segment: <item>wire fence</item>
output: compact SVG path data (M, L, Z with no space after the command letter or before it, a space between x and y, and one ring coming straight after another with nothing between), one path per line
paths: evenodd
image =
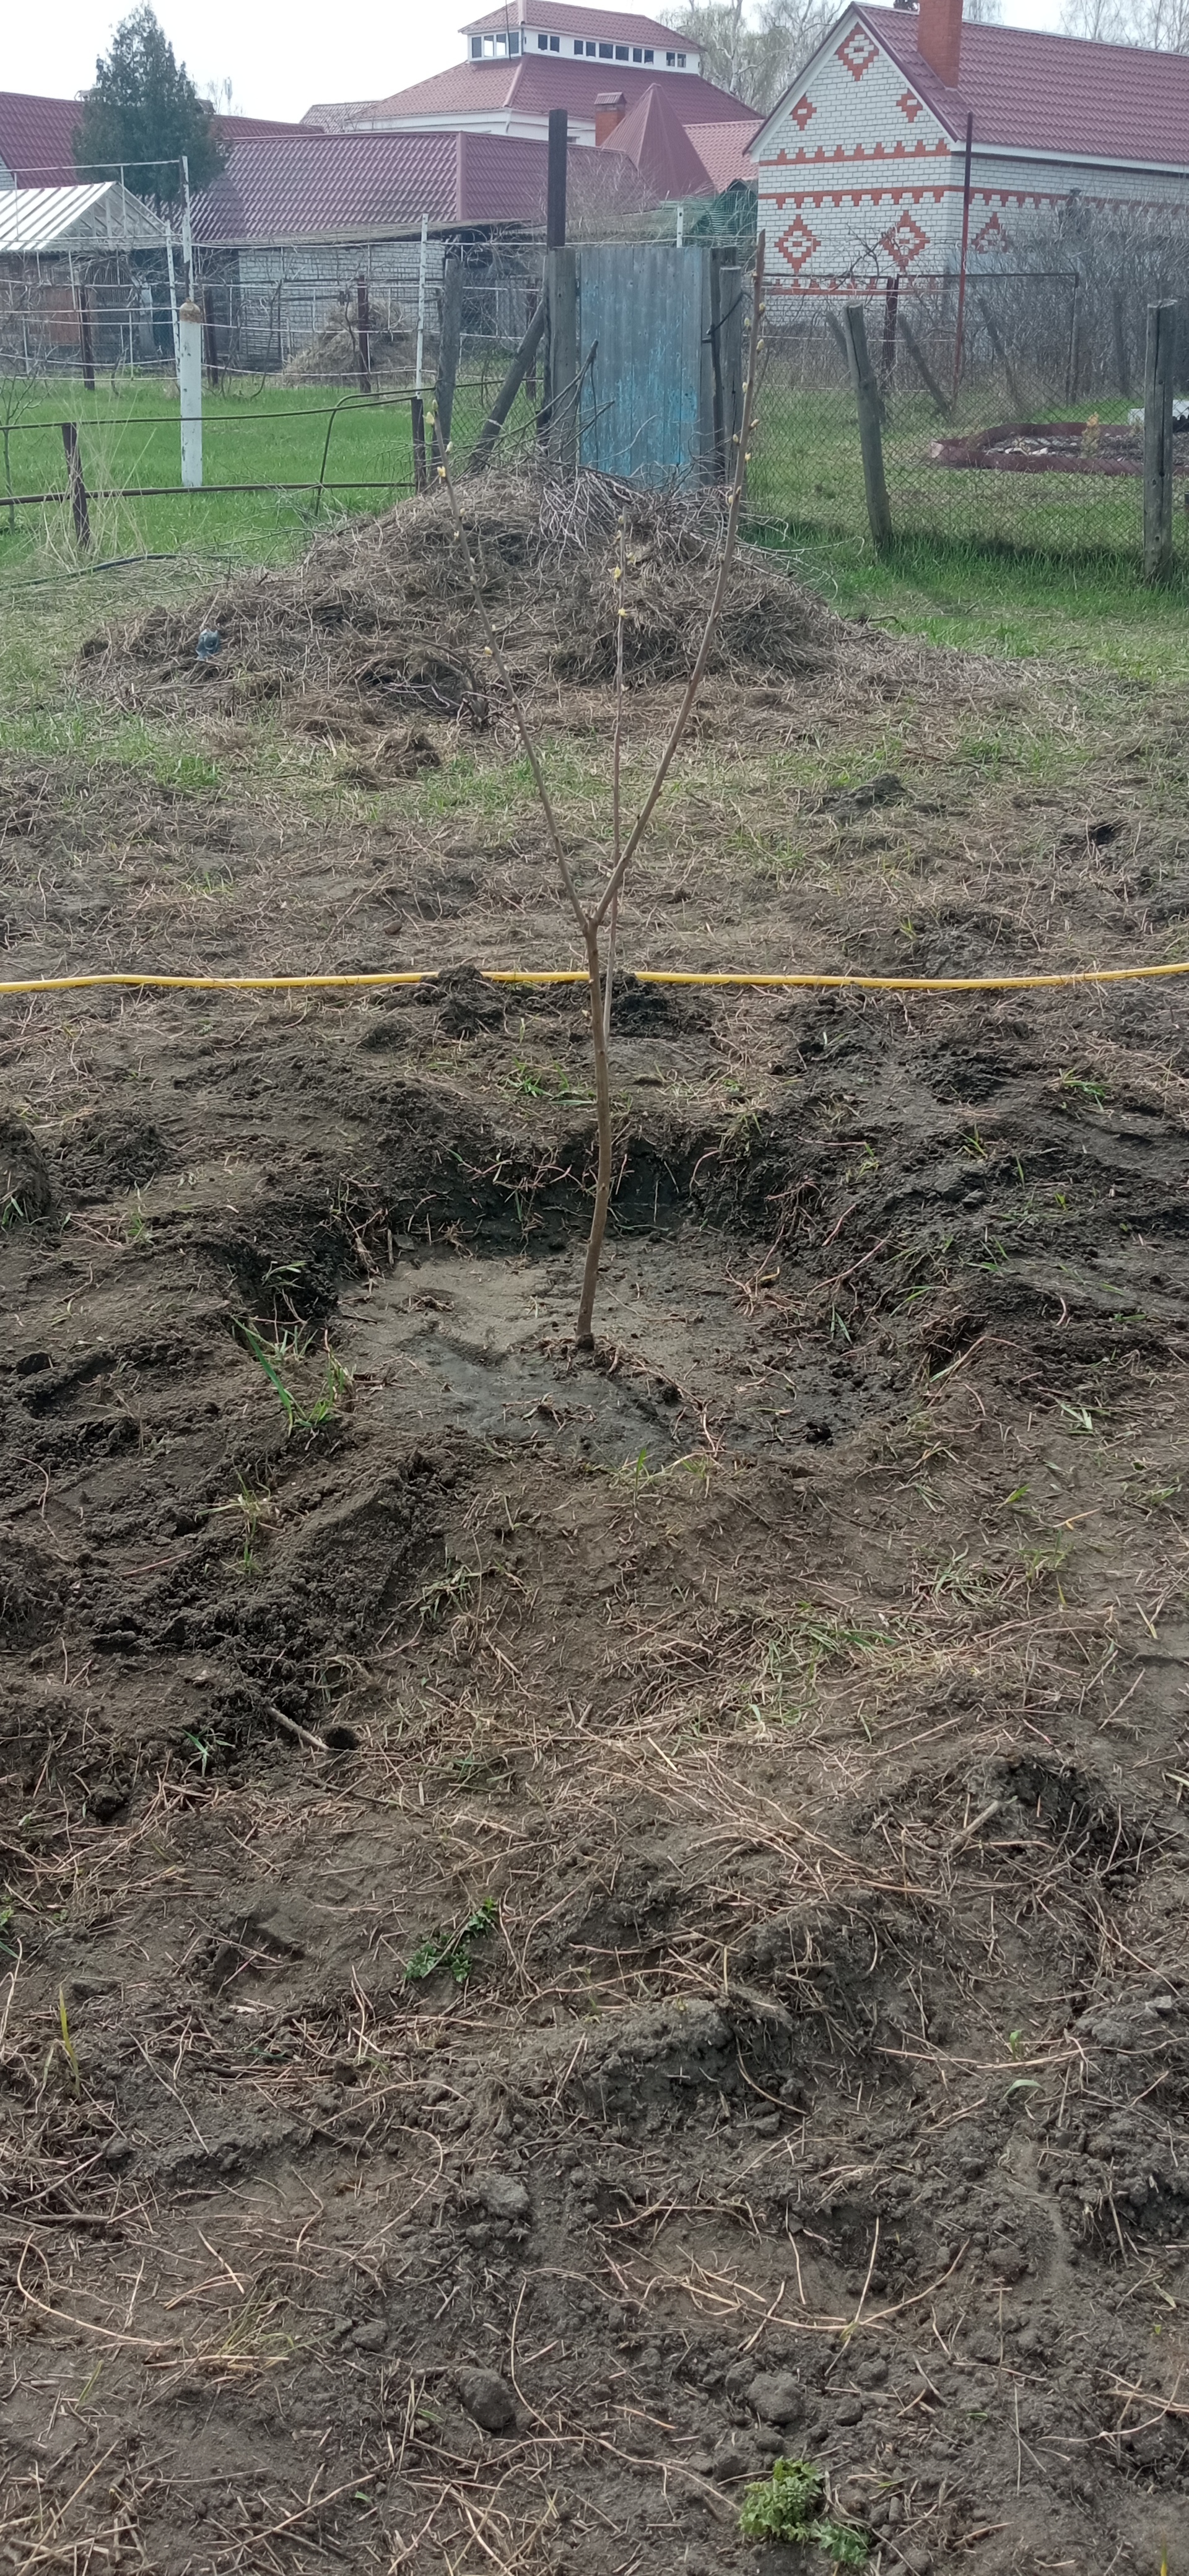
M424 275L419 239L306 252L207 254L198 262L193 288L204 317L207 373L212 383L243 377L333 385L365 378L372 387L414 382L419 344L433 366L441 328L443 245L427 243ZM177 309L188 288L179 263L172 280L161 257L114 254L80 260L0 259L0 376L48 380L97 374L110 380L175 371ZM474 365L520 341L540 292L541 252L529 244L464 246L461 331Z
M1081 278L1075 271L970 277L962 294L957 277L889 287L864 299L867 343L882 403L884 466L894 537L968 549L1063 557L1103 556L1140 562L1143 511L1142 381L1145 311L1114 308L1110 332L1091 334ZM785 525L797 541L867 540L868 524L856 407L840 311L822 300L788 314L774 298L766 322L767 362L755 437L750 499L757 513ZM1183 562L1189 553L1189 420L1174 441L1175 546Z
M1143 516L1142 382L1146 296L1058 265L1042 271L892 282L864 299L868 346L882 399L884 464L895 540L955 549L1062 558L1109 557L1140 570ZM288 493L297 508L377 508L415 488L425 471L412 396L418 379L432 400L442 321L442 245L430 245L423 280L420 242L407 240L305 254L261 254L254 270L207 255L196 289L204 313L206 493ZM179 488L178 413L170 281L154 267L119 256L48 274L12 261L0 274L0 528L70 505L76 474L61 440L65 412L77 432L78 468L92 497L157 501ZM840 308L828 299L771 297L749 482L749 510L799 544L866 546L870 540L856 408ZM539 244L478 244L463 258L461 336L451 438L460 462L468 458L542 292ZM534 362L500 437L500 458L536 442L545 371ZM1174 556L1189 569L1189 419L1174 440ZM1189 388L1189 304L1182 314L1182 381ZM165 541L165 519L151 521L150 539Z

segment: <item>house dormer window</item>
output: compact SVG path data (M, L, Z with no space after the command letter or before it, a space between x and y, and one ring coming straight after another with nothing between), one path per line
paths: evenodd
M469 41L470 58L474 61L518 58L520 53L520 36L518 31L502 32L471 37Z

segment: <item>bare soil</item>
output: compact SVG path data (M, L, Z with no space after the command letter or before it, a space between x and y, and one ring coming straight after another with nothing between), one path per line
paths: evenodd
M1189 2521L1189 1870L1185 1462L1189 1417L1189 1149L1184 988L931 1000L664 994L626 981L615 1006L619 1181L592 1358L569 1347L592 1175L587 1043L580 995L483 985L476 964L559 960L566 937L535 818L500 714L467 738L424 711L451 797L413 777L369 797L320 750L303 773L269 767L233 684L182 677L187 744L213 783L184 791L101 755L11 762L5 790L6 968L448 965L443 986L375 1001L82 996L4 1006L2 1349L0 2243L4 2330L0 2546L14 2569L568 2571L621 2576L794 2563L739 2539L740 2496L780 2453L816 2460L883 2572L1181 2576ZM1006 675L851 636L796 679L719 675L624 918L624 958L693 967L797 963L956 972L1168 954L1189 914L1183 706L1144 698L1086 711L1059 674ZM606 696L556 685L550 742L575 820L606 742ZM662 730L673 683L642 697L635 728Z

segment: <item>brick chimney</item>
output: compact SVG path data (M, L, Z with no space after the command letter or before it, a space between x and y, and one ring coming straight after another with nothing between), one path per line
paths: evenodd
M626 100L623 92L606 92L595 95L595 145L600 147L624 119L626 112Z
M959 87L962 22L962 0L918 0L917 49L941 81L951 87Z

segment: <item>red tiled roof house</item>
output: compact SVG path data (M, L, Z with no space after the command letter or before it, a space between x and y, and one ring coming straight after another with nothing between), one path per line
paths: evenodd
M918 8L853 5L840 17L749 148L759 170L759 221L766 234L770 292L783 296L819 297L872 292L897 280L936 279L958 267L963 227L967 131L971 141L968 264L983 271L1026 266L1028 241L1073 195L1110 214L1189 205L1189 58L1000 26L962 23L962 0L919 0Z

